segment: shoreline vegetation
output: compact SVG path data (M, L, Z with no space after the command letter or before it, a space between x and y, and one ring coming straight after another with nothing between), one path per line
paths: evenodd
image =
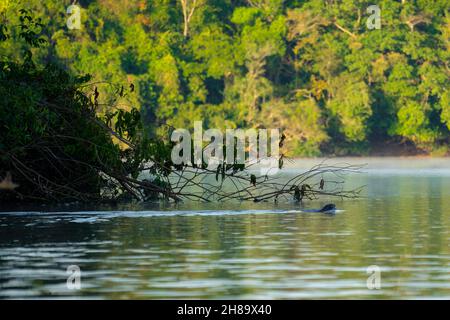
M363 167L349 164L335 165L322 162L286 182L264 175L256 176L250 167L237 163L220 165L216 170L207 170L207 164L172 164L171 151L174 145L168 138L175 128L192 129L194 119L203 119L207 128L280 128L286 140L278 165L279 169L294 157L404 154L448 156L450 139L449 46L450 24L447 1L440 1L432 8L426 5L386 1L383 10L383 29L366 31L362 10L356 3L331 3L313 0L304 2L259 0L237 4L186 0L172 4L131 0L123 8L109 0L81 2L83 18L81 30L68 30L64 27L67 18L53 1L31 1L25 9L13 2L0 6L0 95L2 99L0 107L0 202L130 201L185 200L209 201L244 200L258 202L290 198L298 202L323 196L356 198L361 190L346 190L343 186L345 173L358 172ZM233 190L224 189L224 181L234 186ZM355 12L357 24L350 28ZM181 33L178 23L185 19ZM186 20L186 11L193 20Z
M44 27L40 20L33 17L30 11L20 9L20 36L29 46L24 53L25 59L20 62L4 58L0 63L0 95L4 97L0 111L0 122L3 132L0 141L0 166L3 179L0 185L0 202L63 202L78 201L82 202L153 201L160 199L175 201L194 200L206 202L232 200L259 202L291 197L298 202L324 195L350 198L357 197L360 190L344 190L340 179L345 173L358 171L361 167L354 165L330 165L322 163L284 182L266 176L258 176L248 171L249 166L237 163L219 165L217 170L209 170L204 160L202 164L189 163L173 164L171 158L171 151L174 144L148 132L142 123L140 111L133 108L126 112L113 98L106 113L100 115L98 111L100 94L96 85L88 83L92 78L88 75L75 77L56 65L50 63L42 67L34 63L32 49L39 49L46 41L40 35L40 29ZM126 89L123 85L117 88L116 95L121 98L133 92L133 85ZM2 25L0 37L3 41L10 40L9 28ZM235 188L231 190L224 190L223 183L227 178ZM322 178L324 174L331 174L335 179L327 182ZM154 177L150 180L141 178L143 171ZM215 177L215 184L206 178ZM283 166L280 157L279 170ZM284 136L279 143L281 147Z

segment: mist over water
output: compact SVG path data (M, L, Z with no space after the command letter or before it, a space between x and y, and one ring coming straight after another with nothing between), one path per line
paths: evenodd
M356 200L325 199L318 201L305 202L302 206L291 202L243 203L187 203L175 205L140 205L111 208L100 207L83 209L71 207L1 209L0 218L0 298L236 298L240 299L333 298L450 298L450 161L445 159L361 159L332 160L332 162L369 163L364 172L346 176L346 188L366 186L361 198ZM75 264L81 268L81 290L68 290L66 268ZM381 271L381 289L372 291L367 288L367 267L377 265ZM286 168L286 175L292 175L320 161L314 159L297 161ZM339 210L335 215L301 211L319 207L333 201Z

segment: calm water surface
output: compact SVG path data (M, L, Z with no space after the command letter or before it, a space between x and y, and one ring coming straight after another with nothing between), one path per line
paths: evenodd
M377 160L371 159L365 173L347 176L347 187L366 185L363 198L356 200L334 201L342 211L334 215L299 212L300 207L294 203L186 204L174 206L135 206L110 209L93 207L88 211L72 208L40 208L29 211L0 211L0 298L236 298L240 299L351 298L450 298L450 160ZM81 268L81 290L69 290L66 285L67 269L72 264ZM381 289L372 291L367 288L367 266L377 265L381 271ZM308 160L297 164L287 172L292 174L318 161ZM330 200L304 203L307 208L319 207ZM352 163L364 163L366 159L348 159Z

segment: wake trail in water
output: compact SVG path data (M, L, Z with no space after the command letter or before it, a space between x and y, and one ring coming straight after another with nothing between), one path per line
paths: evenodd
M248 210L191 210L169 211L95 211L65 212L42 212L36 211L32 212L28 211L20 212L0 212L0 216L34 217L54 219L58 218L65 219L69 219L73 222L78 222L82 223L108 220L114 218L135 218L156 217L179 216L216 216L239 215L275 214L315 213L321 213L316 211L310 210L291 209L289 210L255 210L250 209ZM345 210L336 210L336 212L342 212Z

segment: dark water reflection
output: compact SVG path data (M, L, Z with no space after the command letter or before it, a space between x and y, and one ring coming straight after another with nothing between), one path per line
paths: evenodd
M220 208L216 205L185 204L155 212L158 208L146 207L144 211L104 211L63 213L59 210L52 213L0 213L0 298L354 298L450 298L450 173L438 169L424 172L375 171L349 178L349 184L366 186L367 198L351 201L336 202L338 208L346 210L333 216L321 214L289 212L299 208L294 204L231 204ZM66 270L69 265L78 265L81 269L81 290L69 290L66 286ZM381 290L369 290L366 285L367 267L375 264L381 268ZM307 206L319 207L324 202L316 202Z

